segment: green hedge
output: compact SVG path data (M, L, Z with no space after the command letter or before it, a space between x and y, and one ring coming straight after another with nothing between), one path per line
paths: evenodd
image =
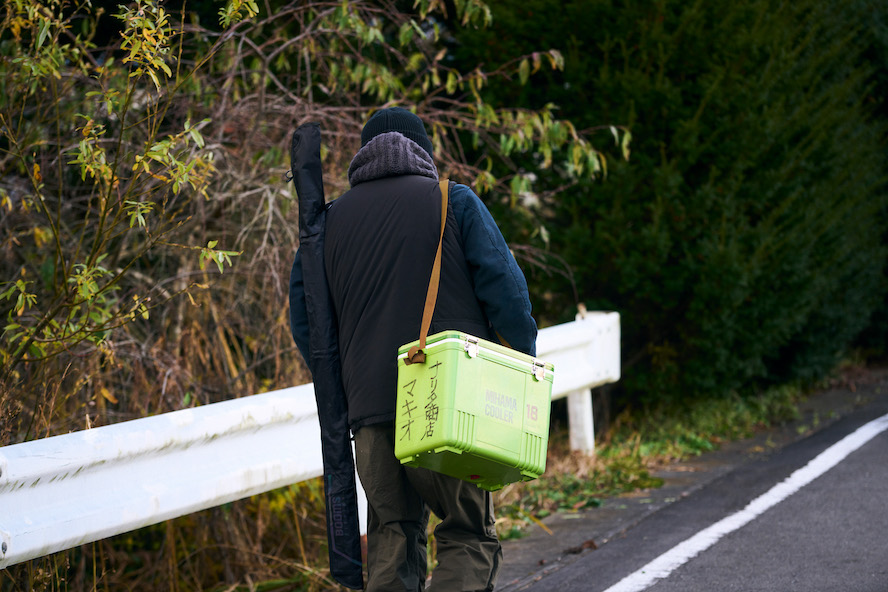
M611 159L607 179L559 193L526 216L510 216L494 203L499 219L532 223L504 228L513 242L532 242L536 224L549 228L548 255L568 262L580 297L592 309L614 309L622 314L624 373L621 386L632 399L654 400L723 395L759 385L824 375L865 327L885 296L885 120L872 112L884 94L884 6L868 1L834 4L813 0L788 3L764 0L687 2L677 0L612 2L604 0L574 2L497 0L493 3L494 29L461 36L459 59L496 63L497 39L520 46L561 49L566 59L565 73L540 72L529 86L490 90L500 98L534 105L552 101L581 128L607 123L630 126L633 136L631 161ZM528 268L538 314L547 321L565 320L574 303L568 281L539 267ZM540 171L537 189L559 183L560 172Z

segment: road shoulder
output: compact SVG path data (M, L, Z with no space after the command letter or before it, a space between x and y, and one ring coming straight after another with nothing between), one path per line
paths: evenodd
M638 492L606 500L600 507L574 513L556 513L542 521L552 534L535 525L524 538L503 541L504 563L499 574L497 592L518 592L624 534L645 519L673 502L685 497L741 465L759 459L830 425L848 414L877 400L888 398L888 368L848 370L827 388L813 393L800 405L798 419L764 430L747 439L722 444L718 450L658 468L652 474L665 480L662 487Z

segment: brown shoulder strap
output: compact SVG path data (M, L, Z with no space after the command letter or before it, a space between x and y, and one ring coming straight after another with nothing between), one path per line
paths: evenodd
M425 355L423 351L425 347L427 337L436 303L439 288L443 243L443 238L448 208L449 186L449 179L442 179L439 183L439 188L441 195L441 225L438 245L428 289L421 325L419 344L409 350L405 361L407 365L425 362Z

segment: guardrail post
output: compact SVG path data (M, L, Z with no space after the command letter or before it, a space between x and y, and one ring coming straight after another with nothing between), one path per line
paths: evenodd
M569 437L571 450L578 450L588 454L594 454L595 447L592 399L591 389L579 389L568 394Z

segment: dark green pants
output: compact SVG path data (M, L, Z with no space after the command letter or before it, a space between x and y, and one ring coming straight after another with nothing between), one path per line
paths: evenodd
M390 424L364 426L355 433L356 461L358 473L368 499L368 581L365 589L369 592L419 592L424 591L427 571L426 532L430 509L441 521L434 530L438 564L433 573L430 590L440 592L476 592L493 590L502 555L502 551L496 533L491 494L472 484L428 470L403 466L394 455L394 427Z

